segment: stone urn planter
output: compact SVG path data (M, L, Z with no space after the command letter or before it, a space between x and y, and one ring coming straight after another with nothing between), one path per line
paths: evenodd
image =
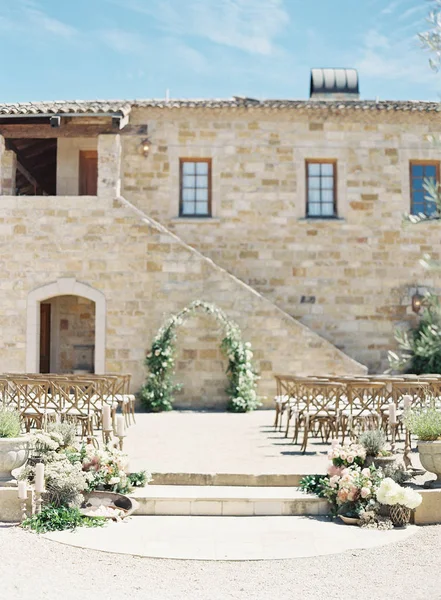
M368 467L373 464L376 468L384 468L392 465L396 462L396 458L393 454L392 456L366 456L365 462L365 466Z
M16 481L11 472L25 464L28 458L29 452L29 440L27 436L21 436L16 438L0 438L0 487L15 485Z
M418 441L418 447L419 455L422 466L429 472L434 473L438 478L427 483L427 487L434 487L438 488L441 487L441 439L436 441Z

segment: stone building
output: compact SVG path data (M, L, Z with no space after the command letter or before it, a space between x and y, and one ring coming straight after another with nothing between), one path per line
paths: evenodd
M421 189L423 177L438 176L441 151L428 137L441 132L438 103L367 101L345 94L339 97L322 95L303 101L236 99L210 101L61 102L0 105L0 273L0 372L72 371L131 372L134 391L145 378L144 358L153 337L165 318L196 299L214 302L241 326L245 338L252 343L260 376L260 393L270 398L274 391L273 375L277 372L298 374L379 372L387 366L387 351L394 347L393 328L416 319L409 304L416 289L438 289L440 273L424 272L418 261L425 252L440 259L439 222L431 221L411 226L403 225L403 213L430 211ZM219 406L225 401L225 360L219 349L221 334L214 322L198 316L180 330L176 378L185 384L178 403L189 406Z

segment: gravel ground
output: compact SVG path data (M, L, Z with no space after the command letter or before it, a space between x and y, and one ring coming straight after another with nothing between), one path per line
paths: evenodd
M441 600L441 573L440 564L441 526L424 527L404 542L370 550L353 551L338 555L282 561L242 562L220 562L175 561L141 558L88 551L62 545L10 526L0 526L0 597L9 600L67 600L92 597L96 600L116 600L122 598L149 600L224 600L228 599L271 600L329 600L347 598L362 600L395 600L410 597L414 600Z

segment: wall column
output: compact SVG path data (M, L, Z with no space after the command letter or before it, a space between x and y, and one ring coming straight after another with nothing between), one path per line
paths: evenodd
M112 200L120 196L121 188L121 139L119 134L102 134L98 136L98 196L107 198Z

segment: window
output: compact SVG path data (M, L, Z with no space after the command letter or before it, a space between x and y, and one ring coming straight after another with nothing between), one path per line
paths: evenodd
M211 159L180 159L180 217L207 217L211 216Z
M436 209L435 203L427 199L427 191L423 188L425 180L432 180L437 183L440 179L439 174L439 162L429 162L415 161L410 163L410 180L411 202L411 214L417 215L422 213L427 216L431 216L435 213Z
M336 162L323 160L311 161L306 162L306 205L307 203L306 212L307 217L336 217Z

